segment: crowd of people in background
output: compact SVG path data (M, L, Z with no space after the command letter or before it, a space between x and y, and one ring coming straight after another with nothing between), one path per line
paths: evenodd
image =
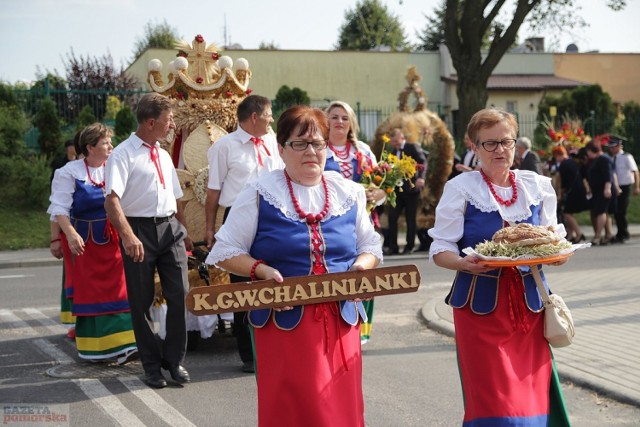
M546 163L532 147L532 141L526 137L517 137L512 169L529 170L541 175L551 176L557 196L557 212L558 222L566 225L567 239L573 243L585 242L587 238L580 228L575 214L589 211L593 235L590 241L594 246L624 243L629 237L627 213L631 195L640 195L640 178L637 165L633 156L623 150L624 139L612 135L601 139L594 139L578 150L568 151L562 144L552 147L550 161ZM481 169L482 164L478 162L477 151L465 133L465 150L461 156L456 156L450 179L462 173ZM614 234L614 223L617 230Z
M624 139L616 136L610 136L603 140L592 140L578 151L569 153L562 145L552 148L553 161L548 168L549 173L554 179L554 184L558 197L558 218L567 228L567 238L574 243L587 241L576 220L575 214L588 211L593 230L592 245L599 246L624 243L630 237L627 217L630 195L640 195L640 178L637 165L632 155L623 151ZM612 230L615 222L616 233Z

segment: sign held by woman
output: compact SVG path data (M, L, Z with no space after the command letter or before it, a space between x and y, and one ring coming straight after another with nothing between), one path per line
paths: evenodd
M418 268L414 265L397 266L357 271L285 278L281 284L273 280L264 280L244 283L224 284L192 288L186 298L186 304L189 311L196 315L214 314L227 312L244 311L261 308L276 308L342 300L365 299L382 295L414 292L418 290L421 278Z

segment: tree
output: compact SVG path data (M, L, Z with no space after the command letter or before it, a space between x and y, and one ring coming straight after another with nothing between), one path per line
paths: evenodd
M34 124L40 132L38 139L38 141L42 153L46 155L54 154L62 140L62 135L59 116L57 115L55 103L50 98L45 97L42 101L34 120Z
M299 88L295 87L292 89L287 86L288 85L284 85L279 88L275 98L275 102L278 106L283 108L287 108L294 105L307 105L310 103L310 99L306 91L302 90Z
M269 42L261 41L258 49L261 50L279 50L279 46L273 41Z
M118 97L111 95L113 96L108 96L106 104L106 112L103 118L105 120L115 120L117 113L122 109L122 103Z
M16 105L11 105L0 102L0 157L10 157L20 155L24 148L23 136L29 127L29 123L23 111Z
M615 131L614 124L616 113L610 95L602 90L599 85L591 85L578 87L568 90L564 90L560 96L544 96L539 105L537 119L541 122L535 131L534 138L538 145L545 146L547 141L546 130L546 122L557 130L565 123L571 123L577 121L584 131L592 137L597 135ZM552 120L549 113L551 107L556 107L556 117Z
M425 14L424 16L427 20L427 22L421 33L417 34L418 38L422 42L416 46L417 50L426 51L435 51L439 50L439 46L445 42L444 32L445 33L444 23L445 23L444 17L445 15L445 0L441 0L441 4L434 9L434 16L429 16Z
M127 105L124 105L118 112L115 119L114 136L115 142L119 142L127 138L130 134L130 133L136 129L137 123L135 115L131 108Z
M363 0L355 5L355 9L345 12L345 22L341 27L338 42L336 46L336 50L369 50L387 47L393 51L407 50L409 46L399 19L388 11L387 7L381 4L379 0Z
M563 30L585 25L584 21L576 12L576 0L515 0L515 3L502 0L495 1L459 0L446 0L444 13L445 43L449 50L453 64L457 73L457 85L456 90L459 102L459 113L456 125L457 134L462 135L469 120L476 111L486 107L488 97L487 84L489 78L502 57L516 40L518 31L527 18L533 30ZM608 6L614 10L619 10L626 6L626 0L607 0ZM489 33L490 43L487 50L483 50L483 38Z
M640 104L634 101L629 101L623 105L622 112L624 116L624 120L623 124L624 134L629 140L629 144L625 144L625 149L633 153L636 158L640 157Z
M177 34L177 30L170 26L165 20L159 24L154 24L150 21L145 26L145 33L142 38L138 38L135 42L133 55L134 57L134 61L146 50L150 48L157 48L172 49L175 47L176 43L181 37Z
M63 78L55 74L49 72L45 74L38 74L35 76L39 79L30 87L30 99L31 111L28 111L29 114L35 114L37 105L39 104L38 100L40 100L44 97L51 97L56 106L56 110L59 116L63 117L64 113L68 108L69 100L66 95L67 83Z
M594 122L589 125L595 135L610 132L615 120L616 112L609 94L603 91L601 86L597 84L596 85L584 86L578 87L572 90L572 98L574 102L576 116L582 119L584 124L587 118L591 118ZM585 132L590 128L588 126Z
M89 105L85 105L79 113L77 118L76 131L79 131L88 126L98 121L97 120L93 113L92 109Z
M110 54L106 54L98 57L92 57L76 56L72 48L65 60L66 78L70 92L68 108L71 114L68 120L73 120L85 105L91 106L94 115L100 120L106 112L106 105L108 94L119 91L130 91L136 89L139 85L137 78L126 74L123 66L116 67Z
M0 81L0 157L10 157L20 155L24 148L23 136L29 127L29 123L25 114L20 107L19 102L11 85L5 84Z

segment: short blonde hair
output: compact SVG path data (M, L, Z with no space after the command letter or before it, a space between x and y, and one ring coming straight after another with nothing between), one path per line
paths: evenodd
M100 139L107 137L111 137L113 133L110 128L103 124L98 122L96 122L88 126L81 130L78 134L78 147L81 153L86 157L88 156L88 145L96 146Z
M478 134L481 129L491 128L497 124L503 122L510 126L513 132L513 137L516 138L518 134L519 127L516 119L514 115L508 112L498 108L485 108L475 113L470 120L467 127L467 132L472 142L477 146L479 145Z

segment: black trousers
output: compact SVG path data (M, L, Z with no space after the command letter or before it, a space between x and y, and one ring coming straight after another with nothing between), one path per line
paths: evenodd
M622 191L617 197L617 203L614 215L616 223L617 230L616 237L619 239L629 239L630 235L629 234L628 227L627 212L630 201L629 200L631 188L631 185L621 185L620 187Z
M389 209L388 230L388 241L384 243L393 251L398 250L397 235L398 237L398 219L404 210L407 226L406 243L406 248L413 249L415 243L416 231L416 221L419 196L419 192L397 192L396 206Z
M251 337L247 320L247 312L234 312L234 324L233 331L235 336L240 357L243 363L250 363L254 361ZM230 274L230 283L238 283L250 281L250 278ZM223 224L226 219L230 211L231 207L226 207L223 218Z
M123 259L132 323L138 350L145 372L159 371L163 363L174 366L183 363L187 341L185 296L188 289L187 258L184 240L187 235L186 229L175 218L156 224L151 218L128 218L131 228L144 247L144 260L140 262L133 262L132 258L126 255L122 247ZM154 275L157 268L164 297L167 304L166 335L164 340L160 340L152 329L150 309L154 299Z

